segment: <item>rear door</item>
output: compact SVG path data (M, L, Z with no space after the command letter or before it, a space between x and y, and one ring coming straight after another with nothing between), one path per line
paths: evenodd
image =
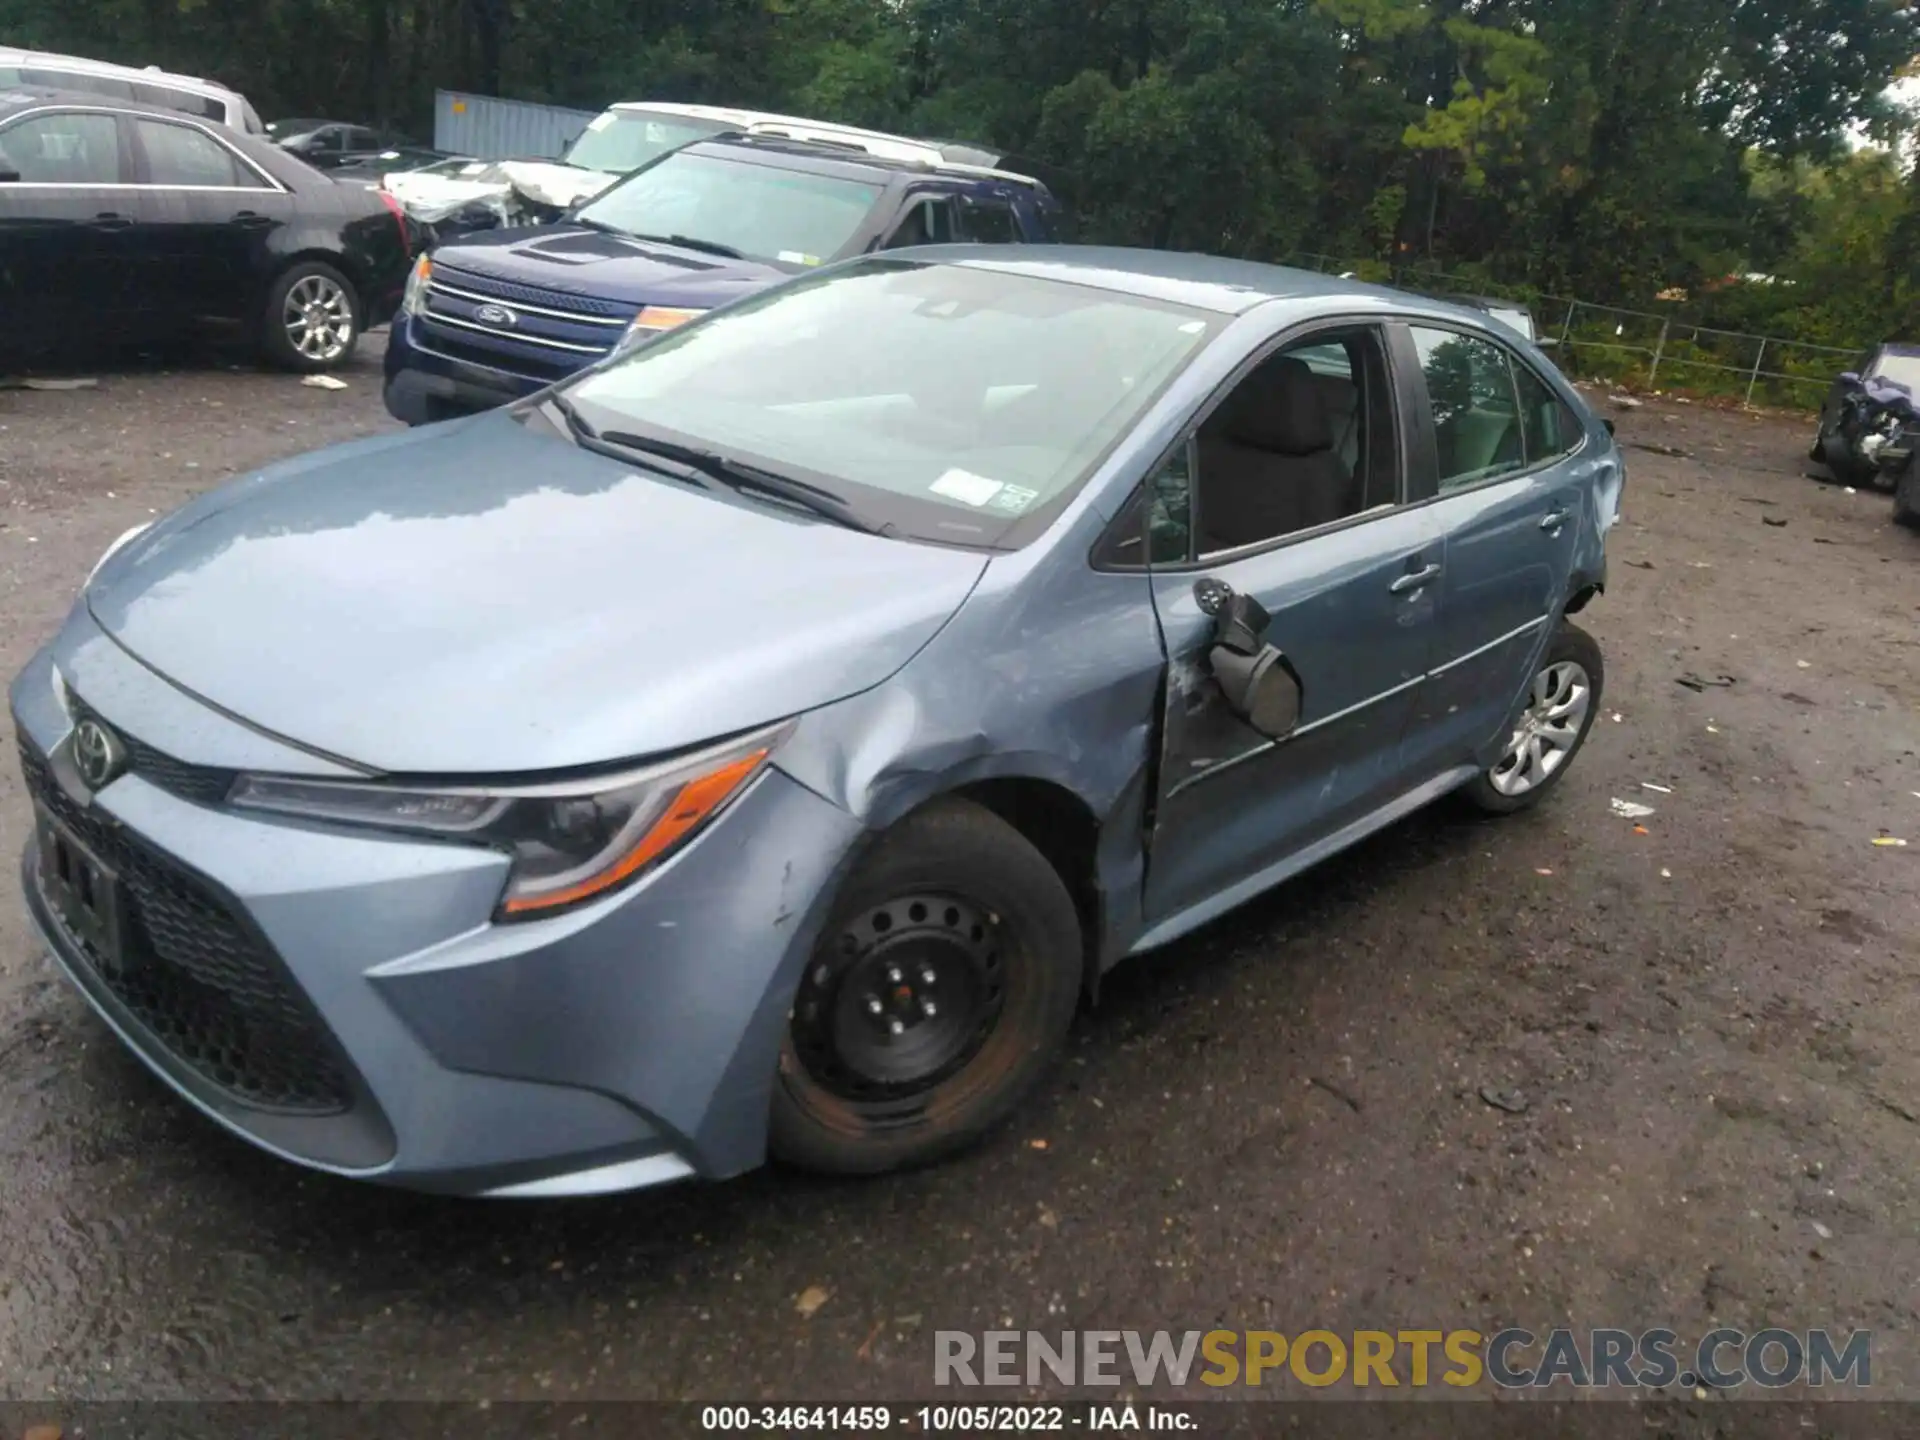
M127 243L131 220L130 164L118 122L111 113L75 110L38 110L0 126L0 174L14 178L0 178L0 315L6 316L0 347L32 353L63 348L70 343L114 342L123 337L130 292Z
M147 324L156 334L203 326L232 327L248 321L275 232L292 220L292 197L221 139L213 125L143 116L129 118L139 182L136 244L148 282L142 287L148 303Z
M1399 350L1416 403L1416 464L1427 471L1435 497L1430 503L1446 535L1445 569L1440 589L1439 656L1429 683L1423 688L1407 738L1408 765L1434 771L1467 762L1502 732L1566 601L1576 544L1585 516L1583 502L1602 482L1597 470L1613 463L1585 445L1585 429L1559 391L1513 350L1485 333L1419 323L1407 327Z

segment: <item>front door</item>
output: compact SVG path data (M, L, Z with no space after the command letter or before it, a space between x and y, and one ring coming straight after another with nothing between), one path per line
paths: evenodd
M1148 486L1156 518L1149 528L1151 588L1169 662L1156 810L1149 845L1145 901L1148 934L1227 908L1308 861L1345 827L1372 813L1406 788L1395 757L1434 644L1444 541L1431 508L1403 505L1404 444L1381 333L1369 325L1316 334L1264 358L1238 382ZM1300 723L1280 740L1258 733L1229 710L1207 664L1215 623L1205 596L1222 584L1256 599L1272 617L1266 638L1284 653L1303 689Z
M125 245L130 225L125 155L114 116L99 112L59 111L30 114L0 129L0 317L0 350L28 355L63 350L68 344L93 345L119 339L129 290Z
M1440 328L1412 327L1410 333L1426 393L1425 412L1438 499L1431 503L1447 535L1447 560L1440 590L1439 654L1409 731L1410 765L1437 769L1470 761L1503 732L1564 603L1585 497L1598 492L1594 467L1612 462L1580 449L1585 428L1551 386L1510 349L1485 336Z

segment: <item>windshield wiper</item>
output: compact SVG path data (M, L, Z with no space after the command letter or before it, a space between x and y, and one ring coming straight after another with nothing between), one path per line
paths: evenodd
M874 535L889 535L895 532L891 523L876 523L860 514L845 497L824 487L696 446L628 432L606 431L596 436L601 442L675 462L739 492L757 492L799 507L851 529Z
M662 243L733 259L745 259L745 254L741 250L722 244L680 234L663 235L632 232L626 232L631 238L644 242Z
M699 447L628 432L595 430L579 415L576 406L559 394L548 396L548 402L560 415L579 446L615 459L629 459L637 453L660 468L673 467L669 472L719 483L738 492L755 492L798 507L845 527L872 535L887 536L897 533L891 523L876 523L863 516L842 496L826 488Z

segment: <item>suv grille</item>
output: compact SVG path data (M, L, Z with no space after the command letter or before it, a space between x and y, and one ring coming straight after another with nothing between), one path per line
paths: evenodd
M108 967L71 932L66 937L100 983L128 1008L165 1052L237 1101L259 1108L319 1115L345 1112L352 1102L347 1074L322 1026L273 955L210 886L110 819L73 802L55 781L46 760L21 747L22 774L32 797L116 872L125 905L122 967Z
M437 264L428 283L424 310L416 317L428 347L451 357L544 381L563 377L605 356L622 337L639 308L629 304L520 284Z

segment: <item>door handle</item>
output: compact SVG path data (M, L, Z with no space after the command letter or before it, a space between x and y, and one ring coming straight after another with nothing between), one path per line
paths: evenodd
M234 215L230 223L239 228L252 229L263 229L275 224L272 217L248 210L242 210Z
M86 223L92 228L104 230L122 230L130 227L134 223L130 218L114 212L101 212Z
M1406 574L1393 581L1389 588L1393 594L1402 594L1419 590L1442 573L1442 567L1438 564L1430 564L1422 570Z
M1565 510L1553 510L1546 515L1539 521L1539 528L1551 534L1556 533L1562 527L1569 517L1569 512Z

